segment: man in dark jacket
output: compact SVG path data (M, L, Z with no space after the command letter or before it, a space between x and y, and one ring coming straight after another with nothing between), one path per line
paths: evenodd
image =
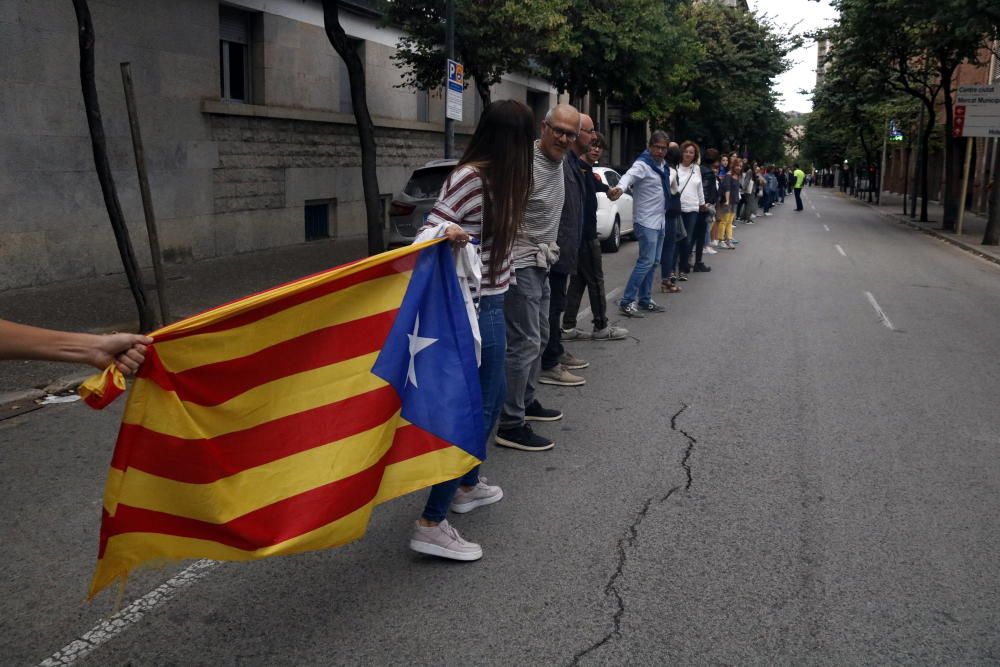
M569 371L588 367L589 363L576 357L565 350L560 340L560 320L566 305L566 298L569 276L577 272L578 250L583 232L584 208L584 184L579 159L571 147L564 157L563 169L565 192L557 239L560 252L558 261L551 267L548 278L550 287L549 318L549 331L548 342L542 354L539 383L562 386L581 386L587 382L584 378ZM585 116L581 116L581 129L577 136L577 142L582 131ZM593 125L591 121L589 127L593 131Z
M594 174L593 167L605 147L603 137L595 131L592 119L584 113L582 117L581 132L573 148L580 159L580 169L583 176L584 190L584 221L576 273L571 276L566 309L562 321L562 340L621 340L628 335L627 329L609 325L603 273L601 247L597 231L598 192L607 193L609 187ZM593 332L584 332L577 328L577 318L584 291L588 292L592 314Z

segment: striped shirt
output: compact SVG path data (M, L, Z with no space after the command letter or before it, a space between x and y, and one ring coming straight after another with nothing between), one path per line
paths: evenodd
M538 266L539 244L555 244L557 237L565 194L565 186L562 160L552 160L541 151L539 141L535 140L532 174L532 186L525 212L525 219L516 236L513 252L513 265L515 269ZM577 249L565 249L574 253Z
M427 218L427 224L451 223L459 225L471 236L479 241L480 258L483 264L483 273L479 290L473 290L473 297L504 294L507 290L511 279L511 257L509 253L501 266L499 274L495 278L489 274L490 248L490 240L482 242L483 198L483 180L478 170L469 166L460 166L450 173L442 187L438 199Z

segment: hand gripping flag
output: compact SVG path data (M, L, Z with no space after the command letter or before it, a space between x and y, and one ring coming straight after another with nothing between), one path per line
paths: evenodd
M220 307L158 330L130 393L106 484L98 561L90 592L92 596L145 561L194 558L248 560L338 546L362 537L374 505L462 474L485 458L481 398L472 332L449 246L434 240L343 266ZM105 405L114 391L106 391L113 374L104 373L92 383L88 402Z

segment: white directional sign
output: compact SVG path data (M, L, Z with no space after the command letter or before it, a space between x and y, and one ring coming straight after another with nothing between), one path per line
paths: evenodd
M959 86L954 114L953 137L1000 137L1000 86L982 86Z
M462 100L464 88L464 68L462 64L456 61L449 59L447 62L447 86L446 109L446 117L459 122L462 120Z

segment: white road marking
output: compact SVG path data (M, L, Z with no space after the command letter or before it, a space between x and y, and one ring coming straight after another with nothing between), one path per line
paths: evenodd
M823 226L826 231L829 232L830 230L830 229L825 223Z
M607 294L606 301L610 302L617 298L623 291L623 287L617 287ZM590 316L592 312L589 307L586 307L578 312L578 320L583 319Z
M170 600L179 592L195 583L222 563L218 561L199 560L183 570L163 584L131 603L126 607L105 620L40 663L38 667L59 667L70 665L94 651L141 620L148 613Z
M845 257L847 257L847 255L843 248L838 244L836 244L835 247L840 254Z
M817 218L821 218L821 214L818 212L816 212L816 216Z
M871 292L866 291L865 294L868 300L876 312L884 326L893 331L896 331L892 323L879 305Z

